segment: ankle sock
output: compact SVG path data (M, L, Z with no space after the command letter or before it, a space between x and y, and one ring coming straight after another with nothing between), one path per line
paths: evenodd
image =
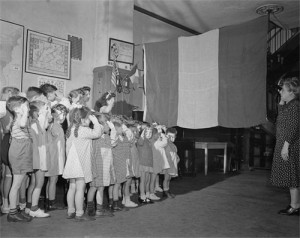
M94 202L87 202L87 206L88 210L93 210L94 208Z
M56 203L55 199L51 200L48 200L49 204L49 206L53 206L55 203L56 205Z
M32 203L28 202L26 204L26 208L31 209Z
M12 208L14 209L10 209L9 214L11 215L15 215L17 212L17 208Z
M68 214L75 213L75 208L68 208L67 212L68 210Z
M103 205L99 204L97 204L97 210L102 210L103 209Z
M24 210L26 207L26 202L24 203L20 203L19 206L20 210Z
M20 198L19 201L20 204L22 204L26 203L26 198Z
M31 206L31 211L37 211L38 209L38 205L34 205L36 206Z

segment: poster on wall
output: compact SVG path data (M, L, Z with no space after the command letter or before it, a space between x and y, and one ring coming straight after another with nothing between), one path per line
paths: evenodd
M29 73L44 75L57 78L70 79L70 41L44 34L29 30L27 30L27 41L26 60L25 71Z
M24 26L3 20L0 19L0 88L4 87L9 86L15 87L22 90L23 65L23 56L24 34Z
M65 94L66 86L65 82L66 81L57 79L50 77L42 76L38 76L37 80L38 80L37 86L39 87L42 86L42 85L47 83L48 84L54 85L57 89L62 95L67 95Z

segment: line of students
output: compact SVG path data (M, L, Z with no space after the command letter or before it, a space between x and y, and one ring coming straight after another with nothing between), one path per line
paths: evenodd
M56 185L59 174L68 181L69 187L67 194L67 218L79 221L94 221L96 217L113 216L113 212L121 210L125 207L131 208L140 205L130 200L131 192L139 191L139 204L147 204L160 199L154 192L162 192L165 197L174 198L173 194L168 191L171 178L177 176L177 164L179 160L174 142L177 133L175 128L166 128L160 125L138 122L119 115L111 115L115 95L109 92L105 93L100 100L95 104L99 106L99 113L85 106L89 99L90 87L85 87L71 91L68 99L58 93L56 87L47 83L39 87L29 87L25 95L15 88L7 87L2 89L0 109L1 131L1 158L5 175L2 180L2 213L8 213L7 218L8 222L29 222L34 217L50 217L48 211L59 209L55 201ZM45 177L49 177L46 189L46 211L39 208L38 203L44 183ZM103 205L105 187L108 187L109 207ZM157 174L164 174L163 190L159 187ZM83 201L87 190L87 201Z

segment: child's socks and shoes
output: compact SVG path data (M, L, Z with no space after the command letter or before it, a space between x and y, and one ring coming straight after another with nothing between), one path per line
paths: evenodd
M50 214L48 213L46 213L37 206L32 206L30 211L29 214L30 216L39 218L43 218L50 217Z
M108 209L105 208L105 206L98 204L97 203L97 207L95 215L96 218L111 217L115 216L114 215L112 211Z
M7 221L10 222L30 222L32 219L32 217L28 215L25 216L25 212L21 211L18 211L17 207L16 209L11 209L8 215L7 216Z

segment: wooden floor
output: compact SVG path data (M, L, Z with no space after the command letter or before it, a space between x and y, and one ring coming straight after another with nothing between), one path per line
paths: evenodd
M185 177L171 181L171 188L177 195L175 199L168 199L126 211L118 212L111 218L97 219L96 221L79 223L65 218L66 211L51 211L51 218L34 219L31 223L22 224L16 223L8 223L5 216L1 216L1 237L299 237L299 216L288 216L278 215L277 211L286 207L289 203L288 191L271 187L268 182L269 171L263 170L254 171L245 171L238 174L228 174L224 175L220 172L209 172L207 176L202 173L194 177Z

